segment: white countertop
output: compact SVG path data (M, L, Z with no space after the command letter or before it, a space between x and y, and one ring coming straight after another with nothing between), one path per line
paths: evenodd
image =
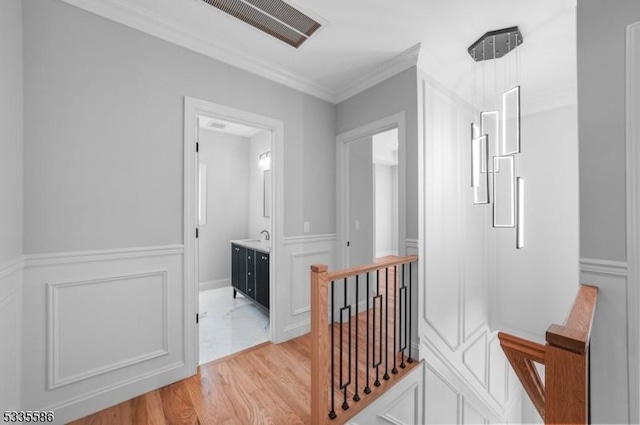
M271 242L263 239L244 239L242 240L230 240L231 243L243 246L247 248L259 251L266 253L270 253L271 246Z

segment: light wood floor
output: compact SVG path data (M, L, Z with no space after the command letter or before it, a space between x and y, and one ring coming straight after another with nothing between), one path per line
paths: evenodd
M310 338L308 334L276 346L269 342L201 366L195 376L148 393L73 422L73 425L120 424L124 425L151 424L155 425L192 424L258 425L266 424L283 425L310 424ZM407 368L400 368L401 358L389 347L383 346L383 357L379 375L381 386L375 387L375 370L369 369L371 393L367 396L363 391L366 382L365 351L366 325L366 311L357 316L357 325L352 323L352 338L356 342L355 331L357 326L359 354L358 373L359 402L353 402L355 374L347 393L349 410L342 411L343 394L339 390L335 392L335 408L338 418L332 423L343 424L354 416L398 381L418 364L405 362ZM389 293L390 322L389 331L392 337L395 298ZM338 349L340 324L335 324L335 353L339 355ZM384 380L385 362L387 358L390 381ZM348 336L344 324L343 340L346 351ZM398 374L391 374L395 354ZM370 334L372 334L372 311L369 310ZM351 348L355 359L355 342ZM339 369L336 365L336 382ZM390 293L393 286L390 278ZM376 341L376 351L380 348Z

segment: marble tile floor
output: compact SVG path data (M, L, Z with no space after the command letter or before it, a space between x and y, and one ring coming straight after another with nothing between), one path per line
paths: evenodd
M199 300L200 304L199 336L200 348L199 364L203 364L270 340L270 332L269 317L267 313L257 307L250 301L246 299L239 293L234 300L232 286L223 288L201 291Z

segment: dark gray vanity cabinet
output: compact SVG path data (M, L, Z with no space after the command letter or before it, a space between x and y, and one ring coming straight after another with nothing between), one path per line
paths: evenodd
M237 244L232 244L231 249L231 279L234 290L233 295L235 299L238 291L249 299L254 301L265 309L269 309L269 254L264 252L247 248Z
M255 298L257 302L269 310L269 254L258 251L255 251L256 256L255 267L255 286L256 290L255 294Z

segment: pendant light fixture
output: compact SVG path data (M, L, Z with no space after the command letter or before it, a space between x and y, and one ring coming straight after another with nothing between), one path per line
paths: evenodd
M471 124L471 182L474 204L492 204L493 220L493 228L516 228L516 248L524 248L524 180L519 174L519 155L521 151L520 134L520 113L519 54L515 53L515 72L511 70L513 53L510 58L505 57L523 43L523 38L518 26L488 32L468 47L468 53L474 61L474 106L479 107L478 121ZM488 60L493 62L493 93L486 91L486 71L489 67ZM482 88L480 100L475 96L478 66L482 68ZM498 88L498 60L503 65L502 86ZM516 82L512 81L514 73Z

